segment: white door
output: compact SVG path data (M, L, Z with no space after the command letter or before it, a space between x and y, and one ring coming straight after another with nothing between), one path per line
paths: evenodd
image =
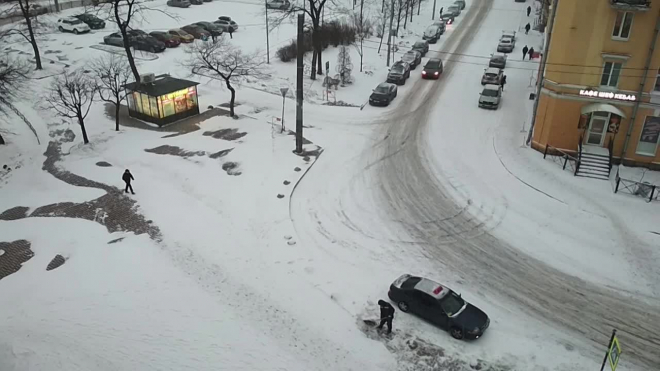
M585 144L589 145L593 145L602 146L606 135L610 117L610 113L606 112L593 112L591 118L588 129Z

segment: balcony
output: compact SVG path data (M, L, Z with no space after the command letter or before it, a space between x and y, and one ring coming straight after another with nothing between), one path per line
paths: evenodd
M610 5L611 3L612 8L618 11L648 11L651 6L651 0L610 0Z

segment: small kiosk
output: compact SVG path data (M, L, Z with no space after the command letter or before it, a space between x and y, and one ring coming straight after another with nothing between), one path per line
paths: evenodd
M127 93L127 100L129 116L158 125L160 127L200 113L197 94L197 82L175 78L167 74L156 76L152 74L144 74L141 82L135 82L124 85Z

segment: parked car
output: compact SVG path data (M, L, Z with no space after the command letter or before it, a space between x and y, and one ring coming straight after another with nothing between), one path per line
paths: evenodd
M466 1L464 0L457 0L455 1L454 1L453 5L458 6L460 10L464 10L466 7Z
M461 9L457 6L455 5L451 5L453 6L449 6L446 10L447 13L450 13L454 15L454 17L458 17L461 13Z
M502 94L502 90L501 85L488 84L484 86L482 91L477 105L481 108L493 109L497 109L501 101Z
M398 307L404 313L410 312L449 332L454 339L479 339L490 325L490 320L486 313L463 299L460 295L449 288L427 278L417 277L408 274L404 274L395 280L390 286L388 296Z
M154 31L149 33L150 36L161 42L165 44L166 47L170 48L179 46L181 42L177 37L173 36L166 32L162 31Z
M203 0L203 2L210 2L213 0Z
M290 4L289 0L270 0L266 2L266 6L268 9L272 9L285 10L289 8Z
M481 85L491 84L500 85L503 77L503 71L498 68L489 67L485 69L481 79Z
M205 30L210 33L211 36L221 36L223 32L223 31L222 27L216 24L211 22L202 21L200 22L196 22L195 25L197 25Z
M373 106L386 106L390 104L393 99L397 96L398 92L397 86L393 84L389 83L381 83L374 89L369 99L369 104Z
M211 34L200 26L193 24L181 27L182 30L191 35L196 39L200 39L205 40L209 37L211 36Z
M453 13L444 13L440 15L440 19L446 22L447 25L450 25L454 23L455 17Z
M513 51L515 47L515 40L508 37L502 37L499 42L497 48L497 52L509 53Z
M421 62L422 57L420 52L413 50L411 50L402 55L401 60L407 63L411 66L411 69L416 69L416 68Z
M518 40L516 38L516 31L508 31L504 30L506 31L502 31L502 34L500 38L504 38L507 37L513 39L514 41Z
M218 17L219 22L220 21L225 21L229 22L229 23L233 29L233 32L237 31L239 27L239 26L231 17L227 16L222 16Z
M434 25L430 25L432 26L427 27L423 34L423 39L428 41L429 43L434 44L437 42L441 35L440 28Z
M163 52L166 48L165 44L152 37L147 35L148 36L142 36L134 37L130 38L130 42L132 47L137 50L147 51L153 53L158 53Z
M441 74L442 74L443 70L443 63L441 59L437 58L430 58L427 62L423 68L422 73L422 79L438 79Z
M489 61L489 67L491 67L503 69L505 68L507 59L507 55L498 53L499 54L495 54L491 55L491 57Z
M105 28L106 24L105 21L99 18L94 15L87 13L82 13L84 14L80 14L73 16L88 25L90 29L101 29Z
M429 43L425 40L422 40L415 42L412 47L412 49L421 53L423 58L428 52L429 50Z
M74 17L67 17L59 19L57 22L59 32L71 32L75 34L86 33L90 32L90 27L85 23L79 19Z
M440 29L440 33L441 35L445 33L446 29L446 23L444 20L440 19L435 21L431 24L434 26L436 26Z
M111 34L104 37L103 39L105 44L110 45L122 47L124 46L124 42L121 33L117 32Z
M33 17L35 16L42 15L48 13L48 8L40 5L38 4L33 4L35 5L30 5L29 11L28 12L29 16Z
M213 22L213 23L218 26L224 31L222 32L235 32L236 30L232 24L232 23L226 20L217 20Z
M398 85L404 85L406 81L409 76L409 70L407 70L406 65L402 63L395 63L391 68L387 76L386 83L394 83Z
M406 79L410 77L410 72L411 74L412 66L410 65L411 64L404 61L400 60L395 62L394 61L393 67L399 65L403 66L405 71Z
M192 5L203 5L203 0L189 0Z
M168 0L166 4L171 7L186 8L190 7L191 6L191 2L188 0Z
M149 37L149 34L146 32L142 30L136 29L132 29L126 31L130 38L145 37Z
M194 41L195 37L187 32L181 29L172 29L168 31L169 34L176 38L182 43L190 43Z

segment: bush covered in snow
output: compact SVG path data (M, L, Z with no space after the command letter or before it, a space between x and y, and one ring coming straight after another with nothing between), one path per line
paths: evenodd
M342 45L350 45L356 42L357 38L357 30L354 26L336 21L328 22L321 26L319 31L320 39L324 49L331 45L335 47ZM294 39L288 44L278 49L276 54L281 61L288 62L296 58L298 49L297 40ZM313 50L312 38L311 34L306 34L305 37L304 54Z

